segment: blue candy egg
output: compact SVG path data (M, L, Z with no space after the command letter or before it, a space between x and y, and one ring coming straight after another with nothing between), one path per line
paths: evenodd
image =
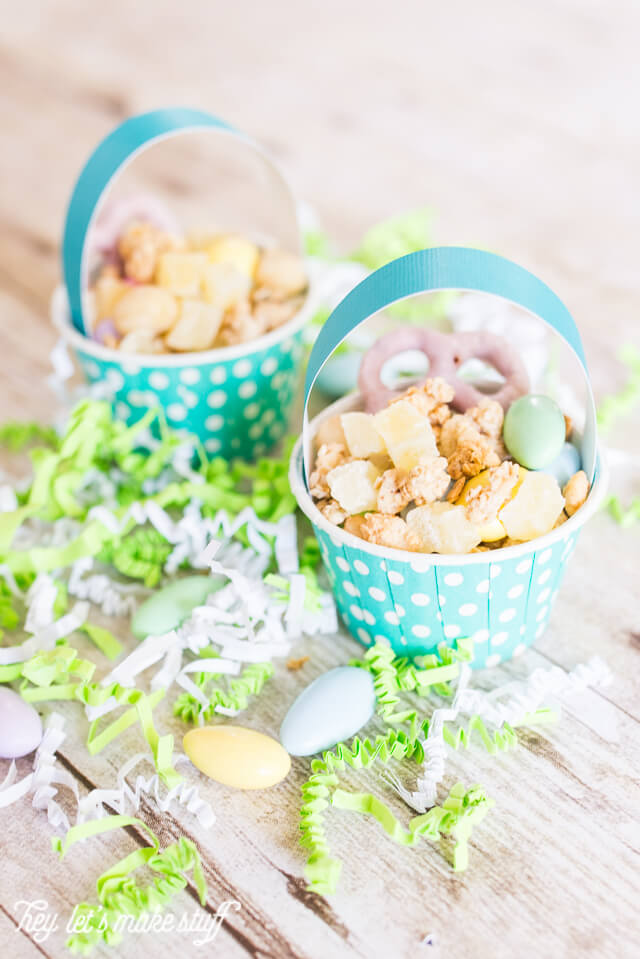
M318 375L316 382L317 387L328 396L334 398L339 398L356 389L359 370L362 358L362 354L358 352L348 352L331 357L326 363Z
M376 699L372 678L369 672L357 667L343 666L329 671L312 682L296 699L286 715L280 730L280 740L287 753L296 756L308 756L321 752L354 735L367 723L375 711Z
M570 443L565 442L562 449L557 457L548 465L540 471L553 475L562 489L573 475L581 469L581 459L580 454L576 447Z

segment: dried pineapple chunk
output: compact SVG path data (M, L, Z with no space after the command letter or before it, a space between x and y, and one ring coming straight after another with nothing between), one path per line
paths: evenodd
M223 234L216 238L207 248L207 254L210 263L225 263L235 267L240 272L253 279L259 259L259 251L256 245L243 237L233 234Z
M307 287L308 281L303 260L298 256L279 249L268 249L263 252L256 270L255 278L257 287L270 291L273 296L286 298L301 292Z
M336 467L327 474L326 480L330 490L332 498L336 500L345 512L350 515L376 509L377 496L374 484L380 474L379 470L372 464L364 460L357 460Z
M412 403L400 399L373 416L374 427L385 442L387 449L396 468L407 473L425 459L439 456L432 428L428 418L421 414Z
M340 419L349 451L352 456L359 458L367 458L373 455L386 453L386 447L380 434L375 427L373 416L362 412L353 412L340 415Z
M409 529L419 537L425 552L446 553L467 553L481 541L479 529L467 519L463 507L444 502L436 502L416 509L409 512L406 519Z
M519 541L527 541L544 535L552 529L563 510L565 501L555 477L549 474L541 472L529 471L525 475L514 496L500 511L500 520L510 538Z
M318 429L315 438L315 445L317 449L326 444L339 444L346 447L346 439L341 422L340 415L334 415L322 423Z
M251 288L251 278L232 264L224 262L218 263L207 263L203 270L202 281L203 290L206 301L224 311L247 297Z
M224 317L222 311L216 307L198 300L183 300L180 316L174 327L165 337L165 343L172 350L184 352L203 350L211 347Z
M174 296L167 290L151 285L139 285L130 288L117 302L113 310L113 321L119 333L124 334L140 329L145 329L157 334L165 332L173 326L178 314L178 303Z
M194 297L198 295L201 287L204 269L208 262L207 255L203 253L183 252L167 252L160 256L157 263L155 277L157 284L161 287L169 290L176 295L188 297Z
M477 522L481 537L481 541L486 543L498 541L506 536L507 532L500 518L502 508L515 497L527 472L525 468L518 466L518 477L514 486L501 495L495 505L495 515L482 522ZM496 468L492 468L483 471L467 481L458 499L454 500L456 505L467 506L472 498L471 494L473 490L482 489L490 491Z

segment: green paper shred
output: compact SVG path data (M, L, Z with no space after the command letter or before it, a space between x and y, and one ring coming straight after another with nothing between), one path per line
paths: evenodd
M125 929L135 929L135 922L148 914L163 912L177 893L187 887L187 873L192 873L201 906L206 903L207 887L198 850L192 841L183 837L160 852L157 837L146 827L152 838L153 845L136 851L118 862L99 877L96 884L98 905L84 902L75 907L73 915L75 931L66 943L73 953L87 955L98 945L117 946L122 940ZM135 873L145 866L153 875L153 880L146 884L136 880Z
M159 736L153 722L152 711L165 696L166 690L162 688L147 694L135 688L127 688L115 683L105 686L92 680L96 665L87 660L79 658L75 649L63 643L48 651L38 653L26 661L0 667L0 683L20 681L19 693L27 702L78 701L89 706L98 706L114 698L119 706L126 707L124 712L104 726L101 718L90 723L87 739L87 748L90 755L96 755L123 732L138 722L151 752L156 771L169 790L183 779L171 765L173 746L173 736ZM97 627L89 627L94 633Z
M319 543L314 536L309 536L304 538L300 555L300 565L301 569L307 568L316 571L322 566L321 552Z
M14 630L19 624L21 619L20 614L16 608L16 597L14 596L4 578L0 575L0 636L1 638L5 629Z
M71 827L62 839L58 837L52 837L51 844L54 851L58 853L61 859L65 856L69 849L78 842L109 831L130 826L135 826L147 832L155 843L157 849L157 839L147 825L138 818L124 815L112 815L107 817L96 819Z
M112 661L118 658L123 651L123 647L119 640L107 629L90 623L85 623L81 629L107 658Z
M134 529L121 539L112 542L105 546L98 558L104 562L110 562L121 574L133 579L141 580L148 588L156 586L162 577L163 566L172 550L171 544L153 527L144 526Z
M432 246L432 230L434 217L432 211L425 208L395 216L377 224L366 233L360 245L350 257L373 271L402 256Z
M355 660L350 663L365 668L372 673L378 704L378 712L385 722L390 725L409 723L414 737L418 733L419 715L415 709L397 709L400 701L399 692L414 692L423 697L431 691L450 698L452 691L449 682L459 674L459 662L471 662L473 655L473 641L460 637L452 647L440 643L438 653L418 657L415 663L405 658L396 657L388 641L379 640L367 650L363 660Z
M316 257L328 261L334 259L335 255L328 235L322 231L318 230L304 232L304 244L305 254L310 257Z
M196 673L193 681L206 695L208 702L206 706L189 693L183 693L176 699L173 709L174 715L189 723L196 724L202 719L207 722L214 716L217 706L241 712L246 709L251 698L258 696L266 683L273 675L274 669L271 663L258 663L245 666L239 677L230 680L226 689L211 682L216 678L216 673Z
M483 819L494 804L480 786L473 786L467 791L460 782L452 787L442 806L434 806L426 814L412 818L406 831L399 821L385 804L370 794L350 793L337 789L332 796L332 806L365 815L370 815L380 823L387 834L396 843L407 846L415 846L421 838L435 841L449 834L455 839L452 864L455 871L464 871L468 865L468 843L473 827Z
M341 743L311 761L311 777L303 784L300 817L301 845L309 850L305 871L309 890L326 896L336 891L342 867L340 860L331 854L324 824L324 814L331 804L375 817L396 842L411 846L420 837L436 839L446 833L454 836L453 866L457 871L467 867L467 843L471 827L484 816L492 804L478 785L466 792L460 784L454 786L442 807L435 807L426 814L412 819L406 832L383 802L369 794L350 794L338 789L338 774L349 768L363 769L377 763L386 764L393 760L411 760L421 765L425 757L423 744L429 733L430 719L420 718L416 710L402 708L399 694L410 691L422 696L437 690L442 695L452 695L449 683L459 672L460 662L469 662L473 656L473 643L461 638L452 649L441 644L436 655L423 656L414 664L403 658L397 658L387 641L377 641L365 654L363 659L351 663L371 671L378 704L378 714L389 727L387 732L372 739L356 737L349 743ZM490 754L514 748L518 741L516 731L507 724L490 733L481 717L475 715L464 724L453 728L443 723L443 739L453 749L468 748L474 735ZM553 721L558 717L550 710L542 709L520 721L521 726Z
M621 360L629 370L627 381L621 390L602 399L598 407L597 418L599 428L603 433L610 429L616 421L628 415L640 401L640 351L629 343L621 349L620 356Z
M425 208L395 216L376 225L366 233L358 249L351 255L351 259L358 261L371 270L376 270L397 258L433 246L433 212ZM448 305L457 294L453 292L445 291L416 299L411 298L395 304L387 309L387 313L406 323L424 324L426 318L438 318L442 321Z
M133 502L157 504L164 509L181 511L192 499L201 502L204 516L213 517L222 509L233 519L246 507L253 507L258 517L272 523L296 511L297 505L288 483L288 464L294 437L287 440L280 458L263 458L254 464L230 463L219 457L209 460L197 438L169 430L160 410L150 410L131 428L114 419L108 403L84 400L73 410L65 433L54 450L41 447L32 452L34 470L32 481L16 510L0 514L0 562L5 562L15 575L59 570L82 558L95 557L114 566L122 574L152 587L159 582L172 545L148 523L138 527L132 518L125 519L126 510ZM23 523L33 518L51 522L64 517L72 518L81 525L76 537L62 547L35 547L29 550L11 549L13 538ZM116 535L99 520L88 518L91 508L105 503L101 483L87 484L87 475L103 476L114 485L115 502L109 505L116 520L125 525ZM193 480L170 476L176 449L187 444L193 452ZM161 435L157 447L148 449L139 447L150 427ZM157 492L148 493L148 482L164 478ZM247 543L245 528L234 534L240 542Z
M56 430L52 427L33 422L8 421L0 426L0 445L7 447L11 451L18 452L35 443L48 445L54 449L58 448L60 440Z
M619 496L613 494L605 500L604 506L615 521L622 527L628 527L640 522L640 497L633 498L628 507L624 506Z

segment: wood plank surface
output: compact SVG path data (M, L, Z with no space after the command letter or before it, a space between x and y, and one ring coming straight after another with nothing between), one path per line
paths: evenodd
M542 0L534 5L458 0L448 4L325 1L321 6L281 0L268 4L239 0L233 5L114 0L104 7L67 0L5 4L0 50L0 404L1 417L52 419L56 408L45 382L55 336L48 319L48 300L59 277L59 242L66 201L81 165L97 140L130 112L181 102L209 108L260 140L282 164L298 196L310 202L340 250L350 250L368 226L394 213L428 204L437 212L434 241L477 244L506 254L543 277L566 300L582 331L597 396L620 387L622 371L616 352L624 341L640 345L637 322L640 137L638 36L640 11L632 1ZM202 850L211 915L224 900L238 900L208 952L225 957L259 956L342 959L433 956L437 959L634 957L638 949L640 765L639 529L622 530L601 514L583 532L545 634L532 652L476 679L484 689L552 662L568 669L598 652L613 664L615 683L568 703L559 725L523 734L520 750L493 758L476 748L452 756L444 784L481 782L497 804L472 837L469 871L455 875L435 847L399 848L385 838L377 824L338 809L327 812L330 842L345 860L340 891L329 900L306 893L298 834L299 791L309 764L296 759L290 778L269 792L242 795L200 778L201 792L213 805L218 822L207 834L188 813L158 815L147 801L141 815L166 843L190 835ZM51 853L47 819L26 802L1 813L0 956L64 956L63 927L41 942L20 927L20 900L44 899L64 927L75 902L94 899L95 879L105 868L146 841L136 830L118 831L72 849L62 863ZM296 674L282 668L250 712L250 725L275 735L291 698L315 676L357 654L355 641L344 634L301 642L294 652L311 658ZM87 757L80 706L61 705L71 731L60 758L82 791L113 783L118 766L140 743L133 729L97 757ZM173 169L150 167L150 179L177 199L211 186L206 170L176 156ZM127 937L116 955L197 955L205 951L178 934ZM347 788L378 792L408 821L375 771L348 774ZM637 416L618 425L606 442L640 453ZM638 492L638 475L615 473L612 486L626 497ZM174 913L199 909L192 884L175 899ZM162 730L181 734L180 724L161 709ZM126 622L116 632L132 647Z

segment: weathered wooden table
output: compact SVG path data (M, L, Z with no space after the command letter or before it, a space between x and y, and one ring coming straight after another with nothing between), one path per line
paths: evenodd
M66 198L81 163L96 141L128 113L167 103L185 102L215 110L264 142L283 163L299 195L310 199L340 246L348 250L367 226L392 213L428 203L438 211L434 240L477 244L505 253L543 276L566 301L582 329L597 394L621 386L617 349L624 340L637 342L640 132L637 43L640 15L632 3L591 4L546 0L527 8L502 0L448 5L351 3L328 0L314 11L287 0L265 5L240 0L229 6L115 1L104 7L59 0L10 6L5 12L0 53L0 304L2 417L52 417L52 400L44 382L54 335L47 318L48 298L58 276L58 243ZM297 846L299 791L308 763L297 760L289 779L268 793L240 794L203 781L202 792L214 805L218 823L206 834L190 817L158 816L147 802L141 812L165 844L186 833L203 853L210 915L223 900L238 900L208 952L222 956L365 957L631 957L639 952L639 675L638 529L621 530L602 514L584 531L547 631L532 652L478 680L485 688L553 663L568 669L597 652L611 661L615 684L568 706L559 725L522 735L522 748L495 759L476 748L452 757L446 781L483 782L497 805L473 836L469 871L456 875L432 846L403 850L387 840L376 824L337 810L328 813L330 840L346 859L340 892L329 901L304 891L304 853ZM74 848L62 864L50 851L47 819L25 802L0 814L3 858L0 874L0 955L22 957L64 955L64 926L76 901L93 898L96 875L146 840L137 830L117 831ZM301 643L295 653L312 657L300 672L281 671L250 713L251 725L275 734L286 706L307 681L358 652L354 641L344 635ZM89 761L77 707L67 706L71 732L59 758L82 790L112 783L119 763L137 741L135 730ZM189 937L157 935L125 939L118 956L200 954ZM61 927L44 940L19 928L25 900L44 899ZM621 423L606 442L640 452L637 420ZM613 484L625 497L639 491L637 476L614 473ZM349 786L380 790L375 774L353 774ZM194 888L176 899L177 911L198 909ZM167 716L163 727L180 733L179 724Z

